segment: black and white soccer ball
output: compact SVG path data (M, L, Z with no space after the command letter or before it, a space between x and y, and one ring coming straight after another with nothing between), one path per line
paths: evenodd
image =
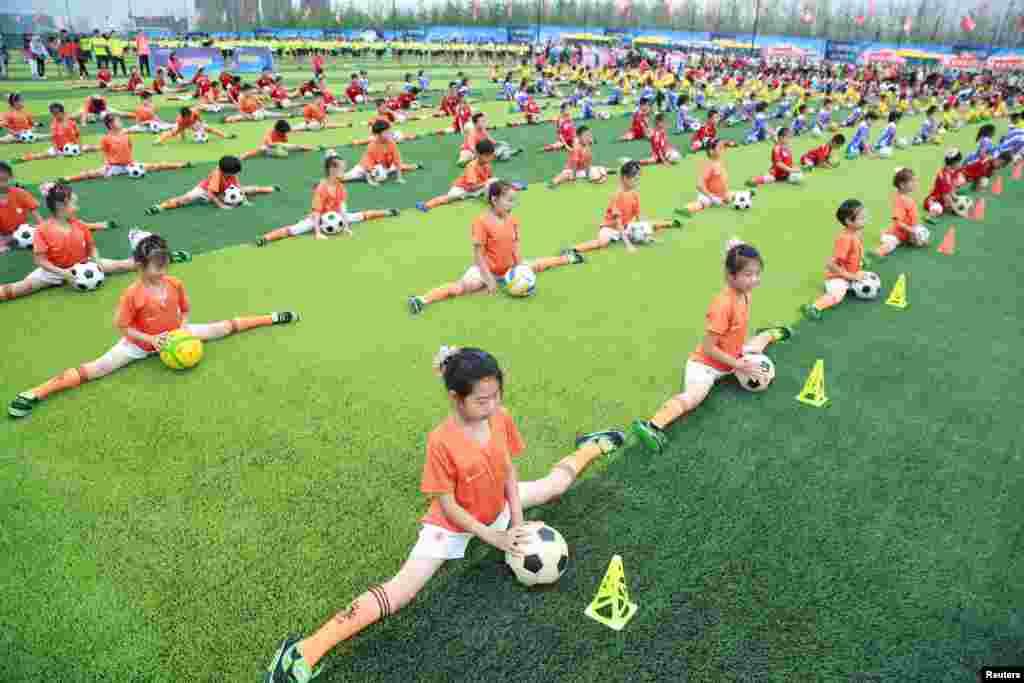
M91 291L95 290L101 286L105 280L105 276L103 272L95 263L87 261L76 265L71 268L71 274L73 278L73 284L74 288L80 291Z
M329 235L333 235L339 233L342 227L342 219L339 213L332 211L326 212L321 215L320 226L322 232Z
M32 143L36 141L36 135L34 131L30 130L26 130L21 132L17 134L16 138L19 142L24 143Z
M526 523L531 537L521 549L522 555L516 556L506 553L506 562L520 583L530 586L554 583L563 575L568 565L569 555L568 547L562 535L552 527L541 523Z
M630 223L626 227L630 241L634 244L645 244L653 241L654 235L654 230L651 224L645 221L638 221Z
M193 140L195 143L202 144L207 143L209 139L207 132L203 129L196 129L193 134Z
M856 297L863 300L872 300L877 298L881 288L881 280L877 274L869 271L865 271L861 280L856 281L851 284L851 289Z
M64 156L73 157L78 157L81 153L81 149L79 145L73 143L69 143L64 145L61 151Z
M762 381L753 377L753 376L742 373L737 369L734 373L741 387L748 391L755 392L761 392L766 390L775 378L775 368L774 364L770 358L763 354L744 354L743 358L746 360L751 360L758 364L763 372L767 374L767 381Z
M32 248L35 234L35 228L28 224L21 224L14 232L12 236L13 242L18 248L25 249Z
M128 174L131 178L135 178L137 179L142 178L146 175L146 171L144 165L134 161L131 165L130 163L127 168Z
M224 192L224 203L230 206L236 206L244 202L245 196L241 189L235 185L230 185Z
M150 120L147 125L148 129L152 133L160 133L162 129L160 122L154 120Z
M736 191L733 196L733 208L737 210L749 210L752 206L752 193L748 191Z
M957 195L954 200L954 206L959 213L965 213L971 210L973 206L973 199L963 195Z

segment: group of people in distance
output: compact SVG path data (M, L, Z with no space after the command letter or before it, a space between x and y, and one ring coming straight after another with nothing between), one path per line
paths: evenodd
M642 62L625 69L527 67L518 87L504 92L528 126L540 123L540 105L532 98L556 94L555 82L576 88L554 119L556 140L541 151L565 153L566 165L546 185L554 190L576 181L603 183L615 175L617 186L598 220L596 238L566 248L558 255L527 261L522 257L522 226L514 210L525 183L495 176L493 165L523 152L494 137L485 116L469 107L467 82L452 82L435 116L452 118L452 125L437 133L462 135L454 159L460 169L447 193L416 204L425 213L467 198L481 198L487 206L471 223L473 262L460 278L407 299L413 315L442 300L477 292L498 292L513 269L524 264L535 272L586 263L585 254L621 243L628 252L710 209L732 204L740 192L759 191L773 183L801 181L804 173L839 166L833 156L848 143L840 127L857 127L846 158L868 157L896 144L892 116L878 146L866 137L881 108L927 113L919 144L934 143L941 130L930 100L954 91L961 83L913 85L905 95L876 82L768 65L733 72L687 67L675 71ZM442 349L434 361L450 405L450 415L428 435L421 491L432 499L417 540L398 572L384 583L370 587L308 636L286 636L265 671L266 683L305 683L317 677L331 648L405 607L448 560L461 559L474 536L504 553L520 554L530 530L523 511L562 496L592 463L626 444L626 429L604 429L577 437L573 450L538 481L520 481L514 460L526 447L514 420L503 407L504 374L495 356L477 348ZM80 220L72 182L124 174L135 164L130 134L120 125L121 114L89 96L81 125L95 118L108 130L95 150L104 154L104 167L47 186L42 200L52 217L44 220L33 195L11 185L12 166L0 163L0 233L31 220L37 224L34 248L38 269L20 282L0 286L0 302L68 281L71 266L89 259L109 272L135 270L139 277L121 295L115 322L123 337L104 355L18 394L8 407L11 417L28 417L43 400L161 351L171 331L183 328L206 341L264 326L294 323L300 318L293 310L199 325L188 321L191 305L182 281L167 274L169 263L188 261L191 255L170 249L162 236L131 230L132 259L102 260L91 237L91 225ZM733 238L727 245L722 263L724 284L707 309L703 337L687 360L682 391L667 398L652 416L632 422L628 430L652 453L668 447L668 427L697 408L721 380L737 372L767 383L767 371L750 356L793 337L793 328L780 324L750 331L753 292L761 283L766 259L754 245ZM176 123L144 128L166 143L188 131L207 130L201 119L211 106L239 105L230 122L275 119L259 150L224 156L198 187L149 208L152 215L201 201L228 210L232 188L243 197L280 191L272 185L243 185L240 178L244 159L318 150L289 141L291 132L331 128L326 112L337 105L321 73L303 85L315 101L303 124L290 126L283 83L267 73L253 87L231 80L238 102L222 102L212 83L192 84L203 107L183 107ZM909 168L894 171L893 219L873 256L883 259L902 245L919 246L928 243L923 223L945 213L961 215L956 193L969 182L978 186L1008 164L1019 162L1024 146L1024 115L999 108L1019 95L1002 81L980 85L980 96L995 119L1006 113L1011 129L997 144L994 124L979 128L977 150L966 157L950 149L922 208L928 217L922 222L915 196L919 180ZM352 225L398 215L398 209L349 210L346 182L405 182L404 174L423 167L403 160L397 145L415 136L398 135L394 128L424 90L422 72L418 85L407 79L404 101L378 101L361 160L351 168L332 150L324 150L323 176L313 190L310 212L293 224L268 231L256 240L259 247L300 235L352 234ZM849 198L835 209L840 228L823 276L825 293L801 311L814 321L842 301L851 284L863 278L866 265L863 232L869 218L862 202ZM674 133L690 134L689 150L703 153L694 200L681 207L674 218L644 218L638 185L644 167L676 165L683 156L668 142ZM647 139L652 155L642 159L622 158L611 168L594 163L593 134L586 123L577 128L572 115L577 107L589 119L601 118L588 100L599 84L613 84L609 106L623 105L634 90L641 95L622 140ZM748 181L749 190L732 189L726 164L731 144L720 135L719 125L752 124L744 143L772 142L769 171ZM53 157L70 144L81 144L74 120L52 106ZM15 143L26 129L23 103L13 95L3 122ZM352 105L366 103L370 91L361 74L355 74L344 95ZM791 147L794 138L814 134L820 143L797 157ZM809 118L808 102L820 97L828 117ZM834 104L853 108L843 125L830 119ZM144 164L142 172L186 167L183 163ZM274 106L264 109L259 94L276 93ZM787 120L774 131L767 123L774 117ZM672 113L678 118L675 132L668 125Z

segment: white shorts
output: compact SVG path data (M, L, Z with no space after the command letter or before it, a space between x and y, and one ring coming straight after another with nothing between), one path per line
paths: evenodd
M850 283L848 280L840 278L834 278L827 280L824 284L824 288L827 293L831 295L836 296L841 299L846 295L850 287Z
M723 378L733 374L732 370L724 371L694 360L688 360L685 368L683 389L685 392L686 387L693 384L704 385L713 385ZM745 345L742 350L743 354L754 353L754 349Z
M184 195L185 199L192 201L210 202L211 200L208 192L202 186L197 186Z
M886 233L881 234L881 242L885 245L893 249L897 247L901 244L901 240L896 236L892 234Z
M30 273L26 278L27 281L49 287L52 286L60 286L65 284L65 280L59 276L41 268L37 268Z
M117 360L126 357L132 361L143 360L158 353L157 351L146 351L127 338L123 337L100 359L101 363L104 361L112 361L115 368L121 365ZM193 335L198 336L199 332L197 327L206 327L202 326L186 325L183 329Z
M575 179L580 180L585 180L589 178L589 172L586 170L579 170L575 172Z
M106 178L128 174L128 165L111 165L107 164L104 168L104 174Z
M481 284L483 284L484 280L481 272L478 266L472 265L467 270L460 279L462 282L471 282Z
M410 558L419 559L434 559L449 560L462 559L465 555L469 542L476 536L470 533L454 532L440 526L424 523L421 528L418 540L410 554ZM489 528L503 531L509 528L511 517L508 503L492 524L488 525Z
M63 151L51 146L46 152L47 155L51 157L63 156Z
M289 235L296 236L308 233L314 231L314 223L311 215L288 228ZM356 224L364 221L364 214L360 212L348 213L350 212L343 212L349 224Z
M599 230L598 238L602 240L606 239L611 243L622 241L622 233L619 231L613 228L602 226Z
M463 199L469 197L479 197L483 196L486 187L475 191L470 191L458 186L452 186L447 195L450 199Z

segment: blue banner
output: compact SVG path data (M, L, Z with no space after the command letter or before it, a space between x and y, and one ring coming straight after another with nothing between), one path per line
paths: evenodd
M536 32L534 28L527 26L521 26L517 27L509 27L507 30L507 40L511 43L532 43L536 35Z
M224 68L223 55L219 49L209 48L183 48L172 50L164 48L153 48L152 53L154 63L152 68L167 67L170 54L173 52L181 64L182 76L190 79L200 67L203 67L208 75L218 75Z
M266 69L273 70L274 66L272 53L268 48L250 47L242 47L234 50L229 69L233 73L260 73Z
M856 63L861 53L865 47L865 43L846 41L827 41L825 49L825 59L833 62Z

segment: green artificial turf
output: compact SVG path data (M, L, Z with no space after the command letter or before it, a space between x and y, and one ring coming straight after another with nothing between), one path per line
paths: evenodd
M286 190L229 213L198 206L149 219L139 214L156 197L188 190L204 169L80 185L84 217L138 220L203 255L172 270L189 288L195 322L287 309L300 310L303 321L210 343L198 369L177 374L150 360L44 403L30 419L0 427L0 612L1 680L253 680L287 630L309 632L371 583L391 577L414 542L425 501L418 492L426 433L447 414L447 400L428 364L439 344L472 344L495 352L506 372L507 402L530 446L519 462L523 478L540 477L571 448L573 434L645 418L679 387L682 364L700 338L706 306L721 286L724 239L736 234L760 247L767 264L754 299L752 326L794 319L796 306L818 295L840 200L856 195L872 212L865 242L873 249L888 221L892 168L907 164L929 183L941 150L914 148L886 161L863 160L811 175L804 187L765 187L751 212L710 211L633 255L614 249L592 254L586 264L543 273L532 300L477 295L436 305L416 319L407 315L404 298L460 276L470 262L469 224L481 205L468 203L358 226L353 240L292 240L261 250L241 244L306 212L319 154L248 163L244 181L282 184ZM658 458L633 445L593 468L562 501L529 513L564 532L573 560L557 587L529 592L514 582L497 552L475 543L465 561L449 565L404 612L338 649L323 680L497 680L525 674L534 680L847 681L964 681L983 664L1021 663L1024 627L1008 607L1021 604L1021 505L1020 368L1013 355L1024 336L1016 291L1022 185L1009 180L1002 197L989 196L985 222L948 221L932 230L936 244L950 224L957 226L957 254L902 249L876 268L888 290L899 273L908 273L910 307L902 312L881 303L845 302L821 324L801 323L793 342L769 349L778 375L767 394L746 394L728 381L693 415L670 429L671 448ZM93 295L54 290L1 306L8 348L0 399L104 353L117 338L109 318L130 276L118 276ZM518 200L525 256L542 256L593 236L614 184L546 189L539 183L561 167L561 155L530 152L496 171L534 183ZM351 207L405 207L446 189L454 173L456 138L402 144L403 157L432 164L403 187L351 187ZM614 553L623 555L630 592L641 610L623 633L614 633L582 615ZM641 186L645 216L664 217L693 197L698 163L688 158L676 169L645 169ZM816 358L824 359L830 406L817 410L794 401ZM620 155L646 156L644 144L610 144L626 122L598 123L597 159L610 165ZM732 185L767 169L768 147L730 151ZM554 135L547 126L497 131L501 137L539 148ZM159 155L196 154L210 164L230 143L173 146ZM43 162L18 167L19 179L34 183L58 172ZM97 236L105 254L127 255L124 231ZM974 129L950 136L947 142L969 148Z

